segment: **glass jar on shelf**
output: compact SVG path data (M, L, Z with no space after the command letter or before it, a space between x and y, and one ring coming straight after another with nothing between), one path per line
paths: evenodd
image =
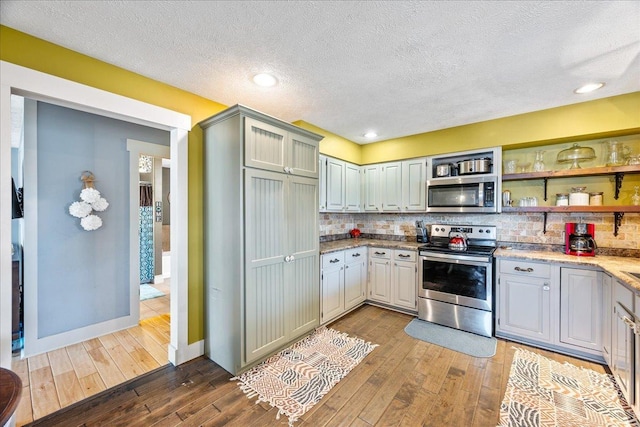
M572 187L569 197L569 206L589 206L589 194L585 191L587 187Z
M592 206L602 206L603 204L603 192L590 192L589 195L589 205Z

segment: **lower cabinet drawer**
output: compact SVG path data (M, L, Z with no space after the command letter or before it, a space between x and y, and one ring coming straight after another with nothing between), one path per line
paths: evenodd
M366 258L367 252L367 247L360 247L359 248L355 248L344 251L344 260L345 264L349 264L354 262L361 261Z
M380 248L370 248L369 251L369 256L373 258L375 258L390 259L393 251L392 249Z
M552 267L550 263L537 263L526 261L503 259L499 260L499 269L500 273L533 277L546 278L551 278L551 269Z
M322 269L329 269L338 268L344 264L344 251L335 252L329 253L322 255Z
M398 261L402 261L415 262L417 258L417 251L396 249L394 252L394 259Z

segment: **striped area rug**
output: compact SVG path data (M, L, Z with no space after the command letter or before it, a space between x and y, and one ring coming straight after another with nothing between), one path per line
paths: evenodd
M377 345L373 344L326 327L320 327L314 333L266 360L261 364L238 376L231 379L239 381L239 386L250 399L258 395L258 402L266 402L279 409L277 418L284 414L288 417L290 427L301 416L312 407L336 384L364 359Z
M638 422L611 375L598 373L592 370L565 363L556 362L536 353L521 349L516 349L503 402L500 409L500 427L578 427L615 426L639 426Z

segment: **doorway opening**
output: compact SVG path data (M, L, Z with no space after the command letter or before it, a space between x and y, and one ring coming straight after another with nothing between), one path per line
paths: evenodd
M170 171L171 163L170 159L141 153L138 158L139 170L139 219L140 287L140 320L146 319L157 316L168 314L170 310L170 266L171 262L170 241Z

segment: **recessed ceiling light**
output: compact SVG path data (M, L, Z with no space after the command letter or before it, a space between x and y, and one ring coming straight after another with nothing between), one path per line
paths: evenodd
M265 73L261 73L254 76L253 79L254 83L255 83L260 86L265 87L271 87L277 84L278 81L273 75Z
M597 90L601 88L606 84L602 82L597 82L599 83L590 83L583 86L574 90L574 93L579 94L583 94L591 92Z
M377 137L378 135L377 133L373 131L369 131L363 135L365 138L369 138L369 139Z

